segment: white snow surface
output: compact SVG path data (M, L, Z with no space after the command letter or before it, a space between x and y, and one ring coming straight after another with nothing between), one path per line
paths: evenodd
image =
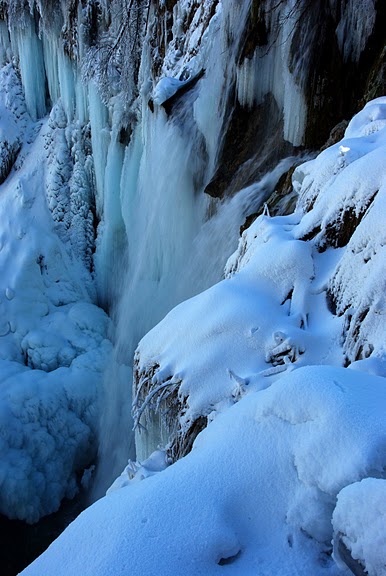
M345 326L344 351L349 361L361 360L370 355L385 359L384 315L386 311L385 290L386 241L383 215L385 210L386 194L386 98L382 97L370 102L350 122L343 140L320 154L316 159L297 168L294 174L294 184L299 194L298 209L309 210L303 217L295 233L296 238L306 237L308 233L315 234L314 243L322 249L326 248L326 231L339 228L343 220L350 221L357 220L357 224L346 246L343 246L336 266L331 268L325 282L335 299L337 314L343 317Z
M178 394L187 404L183 425L187 424L201 415L209 416L235 402L245 391L245 387L257 389L268 387L275 374L304 364L325 363L342 363L342 357L338 344L341 325L339 320L328 317L324 296L313 289L314 267L310 244L293 238L293 230L298 220L297 216L271 218L263 215L244 233L238 252L228 261L227 270L229 277L198 296L179 305L157 326L142 339L136 354L141 368L146 374L146 367L159 366L153 377L154 387L170 379L182 382ZM246 380L244 387L235 379L233 375ZM323 324L319 320L323 313L327 316Z
M342 365L372 357L382 363L385 358L385 339L384 335L386 243L382 217L386 195L386 98L379 98L369 104L352 120L342 141L322 152L317 158L298 167L294 174L294 186L299 194L297 212L289 216L269 217L269 211L259 217L241 237L238 249L227 263L224 280L196 297L181 304L140 341L136 357L140 374L139 389L152 373L153 403L134 405L136 424L144 424L149 411L160 408L155 390L163 391L166 384L179 386L179 397L185 407L181 425L183 429L200 416L213 418L215 414L236 401L245 391L245 386L255 389L265 388L283 372L305 365L320 364ZM346 213L356 226L344 240ZM327 291L334 297L336 313L329 312ZM150 454L142 452L140 440L137 448L142 459ZM341 240L328 239L332 229ZM311 232L311 240L303 241Z
M153 95L153 99L156 104L160 105L173 96L191 80L182 81L174 78L167 77L163 77L157 84L154 90Z

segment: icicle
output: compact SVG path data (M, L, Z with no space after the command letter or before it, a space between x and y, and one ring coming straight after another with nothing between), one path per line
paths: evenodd
M269 208L267 203L264 203L263 215L267 217L271 217L270 216Z
M33 120L43 117L46 113L46 78L44 64L44 58L42 42L38 37L35 30L34 22L30 18L24 28L12 28L11 33L12 46L16 49L19 60L20 69L27 108Z
M231 379L235 381L241 388L245 388L243 387L248 386L249 382L250 382L248 378L242 378L233 372L232 370L228 369L227 371Z
M277 105L284 115L284 123L283 138L297 147L303 143L307 111L306 101L301 87L296 83L290 68L290 50L293 36L299 16L299 11L295 9L292 2L284 3L280 2L267 12L269 20L267 27L271 31L270 45L257 48L252 58L246 58L237 70L237 92L239 101L242 105L251 107L262 103L268 94L273 94Z
M105 171L107 159L108 149L110 141L110 134L108 128L108 112L100 98L96 87L91 81L88 88L90 122L91 126L91 136L93 153L96 184L96 206L98 214L102 214L103 210L105 175Z

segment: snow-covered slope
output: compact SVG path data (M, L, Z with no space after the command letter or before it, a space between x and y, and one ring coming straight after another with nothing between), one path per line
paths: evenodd
M385 198L386 97L369 103L350 123L343 140L296 169L292 179L300 197L295 215L269 217L269 208L243 233L238 249L228 261L225 280L176 308L141 341L137 353L135 413L137 425L149 426L153 443L169 436L170 444L152 455L141 467L131 462L108 495L83 513L48 550L23 573L29 576L44 574L122 575L129 572L152 574L271 574L339 575L349 556L351 565L374 576L386 572L380 547L386 534L379 520L385 512L380 479L373 492L371 478L383 478L386 461L384 438L386 433L385 340L377 318L386 312L382 298L385 265L385 252L381 235L370 236L372 222L381 224L384 213L377 208ZM330 302L354 297L369 304L369 330L349 334L344 312ZM351 265L359 241L369 256ZM370 543L373 519L381 530L375 546ZM343 212L356 209L348 235ZM344 286L336 290L336 277L346 275ZM334 237L330 233L329 221L334 222ZM362 508L364 500L369 503L366 512Z

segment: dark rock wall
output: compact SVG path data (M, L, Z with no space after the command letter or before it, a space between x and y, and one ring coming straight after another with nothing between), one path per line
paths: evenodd
M334 126L358 112L368 100L386 94L386 27L386 4L380 0L375 5L375 24L358 61L352 55L347 58L339 46L336 32L346 4L343 0L335 3L334 9L326 0L302 0L297 3L290 49L289 69L304 94L307 106L307 118L302 148L318 150L325 142ZM217 196L233 193L254 180L283 157L297 151L294 146L284 141L282 125L283 121L282 111L277 109L272 94L268 94L263 103L250 108L241 105L232 91L228 105L229 112L224 123L222 145L215 174L206 188L208 195ZM240 45L239 63L252 58L257 48L266 47L267 55L278 40L278 30L267 25L267 18L271 11L270 2L263 0L252 0L250 14ZM275 4L279 10L282 1Z

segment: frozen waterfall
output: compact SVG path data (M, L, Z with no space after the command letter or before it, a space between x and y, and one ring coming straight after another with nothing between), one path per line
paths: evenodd
M70 151L72 135L76 129L92 147L85 168L93 188L97 228L93 270L98 296L98 304L107 309L114 321L113 341L114 352L104 378L104 393L100 399L101 421L98 470L94 495L100 496L125 465L128 458L141 457L161 441L162 431L156 429L145 436L138 435L135 450L131 419L131 381L133 353L140 339L178 303L198 293L221 279L225 262L237 245L239 230L246 217L260 207L284 172L289 169L294 159L283 161L256 184L250 185L237 195L219 201L202 193L217 168L227 128L229 109L234 96L246 107L261 103L270 91L284 117L284 138L296 146L302 142L306 110L303 97L289 69L289 54L281 45L270 53L266 62L258 57L240 62L240 41L250 9L250 2L243 3L242 10L229 0L223 1L211 15L207 7L201 11L202 22L207 18L205 29L198 19L188 40L190 48L182 58L173 42L167 45L160 83L154 78L150 38L144 39L138 76L139 94L133 99L120 92L108 99L98 89L97 83L81 74L80 60L85 49L82 37L82 13L78 14L78 52L71 57L64 49L56 33L39 29L33 17L26 17L24 26L9 33L5 25L0 26L1 53L4 64L15 54L18 59L28 112L34 122L42 117L60 99L65 116L63 128ZM179 2L175 7L173 33L177 39L184 8ZM199 40L202 44L197 52L193 45ZM287 29L291 29L291 19L287 14ZM149 22L155 17L151 8ZM286 100L281 96L286 89Z

